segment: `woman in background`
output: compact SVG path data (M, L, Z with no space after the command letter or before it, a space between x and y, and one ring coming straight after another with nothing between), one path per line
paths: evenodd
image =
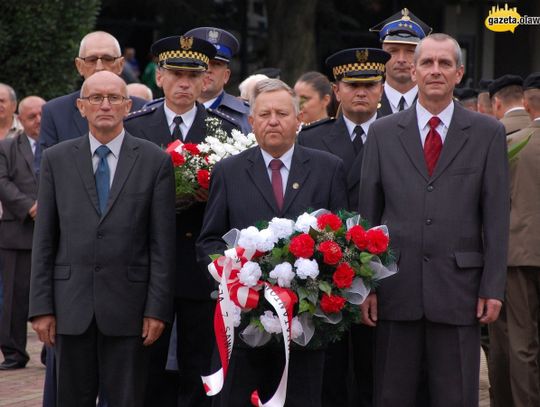
M302 74L298 79L294 87L294 90L300 101L300 119L304 124L308 124L330 117L327 110L332 98L332 87L330 82L325 75L314 71Z

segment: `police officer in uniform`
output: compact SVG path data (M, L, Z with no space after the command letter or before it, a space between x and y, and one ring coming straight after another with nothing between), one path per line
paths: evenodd
M349 203L352 210L358 210L359 185L363 146L366 141L369 127L379 116L377 109L382 95L386 62L390 59L390 55L383 50L370 48L354 48L340 51L327 58L326 63L333 73L335 79L334 90L337 99L341 104L341 113L337 118L325 119L304 127L298 137L298 143L304 146L330 152L342 159L346 171ZM372 330L358 324L352 328L353 347L349 347L349 337L330 346L326 354L323 384L323 406L333 407L346 406L352 396L343 390L344 383L348 382L347 369L348 361L352 360L357 381L354 387L357 391L359 400L354 405L371 406L372 386Z
M382 117L411 107L417 97L418 89L411 76L411 68L417 43L423 38L431 33L432 29L407 9L403 9L369 30L373 32L378 32L383 49L391 55L386 67L386 80L380 110Z
M164 91L164 103L156 104L129 115L125 121L125 128L133 135L144 138L164 147L176 139L189 143L201 143L206 137L206 118L212 116L221 119L223 129L229 132L234 128L239 128L238 123L231 117L219 111L207 110L197 100L202 92L204 76L210 60L215 57L216 48L207 41L189 36L174 36L158 40L151 48L152 54L158 58L156 82ZM210 296L213 289L207 276L207 271L199 268L196 262L195 243L200 231L208 191L201 189L196 194L197 202L187 209L179 210L176 219L177 228L176 241L177 265L175 295L175 301L177 325L177 352L179 372L178 406L210 406L211 400L204 391L200 375L210 373L210 361L215 341L213 333L213 314L215 303ZM168 337L163 341L159 358L153 358L160 363L159 368L164 371L167 357Z
M206 72L205 88L198 100L207 108L220 111L236 119L241 125L242 131L246 134L251 131L251 127L248 122L249 106L239 99L231 95L224 91L224 86L228 83L231 74L230 63L231 59L239 51L239 41L230 33L222 29L213 27L199 27L191 30L185 33L186 36L191 36L205 40L211 43L215 46L217 51L215 57L210 60L208 69Z

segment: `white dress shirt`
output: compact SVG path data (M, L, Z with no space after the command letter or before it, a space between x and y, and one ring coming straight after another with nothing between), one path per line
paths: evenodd
M36 140L35 140L27 135L26 136L27 138L30 144L30 145L33 155L35 155L36 147Z
M419 103L421 102L416 102L416 109L418 125L421 138L422 147L424 145L425 141L430 129L429 121L434 115L432 114ZM443 144L445 140L451 121L453 115L454 107L454 103L452 100L449 105L441 112L437 116L440 120L440 122L436 129L440 136Z
M105 145L110 149L111 153L107 157L107 162L109 167L110 177L109 187L111 187L113 182L114 177L118 161L121 148L124 139L125 133L124 129L122 132L110 142ZM99 162L100 158L95 152L102 144L89 132L90 149L92 156L93 171L96 172Z
M413 104L418 92L418 88L416 84L412 89L403 94L393 88L386 82L384 84L384 91L388 99L393 113L399 112L399 103L403 95L405 101L404 105L404 109L408 109Z
M367 136L370 125L377 119L377 112L375 112L375 114L369 119L365 122L359 125L363 128L364 133L361 135L363 143L365 144L367 140ZM349 119L344 115L343 114L343 118L349 133L352 142L356 138L356 134L354 134L354 130L357 125L356 123L355 123Z
M176 116L181 116L183 121L180 125L180 128L182 135L183 140L185 140L186 136L194 121L196 115L197 109L196 103L191 109L184 113L180 115L176 114L175 112L168 108L166 102L164 102L164 109L167 121L168 126L170 130L170 134L172 135L175 125L176 125L173 121Z
M292 158L294 150L294 145L279 158L275 158L261 148L260 150L262 154L266 167L270 182L272 181L272 171L269 166L271 161L275 159L278 159L282 161L283 165L280 170L282 180L283 192L285 195L288 178L290 171L292 162Z

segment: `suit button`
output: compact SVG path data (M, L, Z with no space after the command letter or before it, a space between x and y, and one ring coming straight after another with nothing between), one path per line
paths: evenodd
M424 262L429 262L430 260L431 259L427 256L424 256L423 259Z
M432 185L428 185L427 190L428 192L432 192L434 190L434 186Z
M99 272L101 270L101 266L97 265L99 266L95 266L95 272Z
M427 225L431 225L432 223L432 219L426 219L425 224Z
M192 238L193 234L191 232L187 232L185 235L186 238Z
M98 239L102 239L103 238L103 234L102 233L98 233L97 236Z

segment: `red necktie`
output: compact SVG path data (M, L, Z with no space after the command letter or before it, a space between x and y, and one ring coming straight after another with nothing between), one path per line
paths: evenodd
M272 187L276 202L279 209L281 211L283 204L283 187L281 174L280 170L283 165L282 161L278 159L273 159L269 165L272 171L271 176Z
M430 130L427 135L424 145L424 155L428 171L429 176L431 176L435 167L441 152L442 148L442 140L439 134L436 129L441 121L438 117L434 116L429 121Z

